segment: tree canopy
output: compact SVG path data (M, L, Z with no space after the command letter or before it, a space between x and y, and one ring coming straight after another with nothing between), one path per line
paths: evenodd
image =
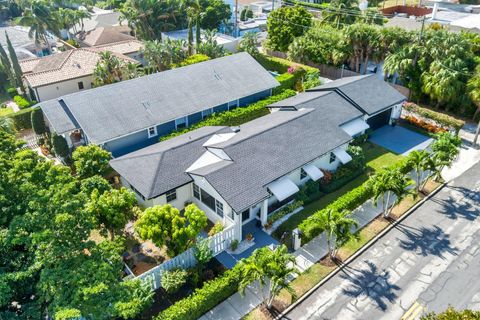
M73 163L76 170L78 176L82 178L86 178L91 177L95 175L101 175L105 174L109 167L109 161L111 158L111 153L107 151L96 145L90 144L90 145L78 147L72 154Z

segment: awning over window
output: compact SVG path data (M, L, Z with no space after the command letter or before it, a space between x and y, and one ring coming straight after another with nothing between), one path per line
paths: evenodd
M316 181L323 177L324 175L322 171L319 168L312 164L308 164L303 167L304 170L312 180Z
M296 184L289 179L285 177L270 184L266 186L275 196L278 200L278 201L282 201L299 191L299 189Z
M343 149L337 149L333 151L333 152L338 159L339 159L342 164L345 164L351 161L352 159L352 157Z
M360 133L369 128L369 126L363 119L359 118L357 118L345 124L340 126L346 133L353 137L354 136Z

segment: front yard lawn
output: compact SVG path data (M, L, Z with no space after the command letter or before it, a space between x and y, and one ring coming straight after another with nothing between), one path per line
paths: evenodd
M393 164L402 158L402 155L397 155L377 145L367 141L361 146L365 153L366 163L367 168L366 172L349 182L339 189L323 196L318 200L305 206L302 211L292 216L279 227L272 235L279 240L284 232L290 232L294 229L305 219L315 212L324 208L339 197L364 183L370 175L386 166Z

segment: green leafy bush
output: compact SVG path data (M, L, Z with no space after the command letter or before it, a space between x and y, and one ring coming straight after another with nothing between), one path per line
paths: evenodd
M271 104L295 95L297 93L292 90L286 90L279 94L271 96L267 98L254 103L246 107L237 108L226 112L216 113L209 117L185 129L173 132L171 134L161 137L159 141L164 141L187 132L192 131L205 126L237 126L262 116L266 115L270 112L266 107Z
M421 107L413 103L409 102L404 104L404 109L410 112L417 114L422 117L430 119L436 122L440 125L449 128L453 128L458 133L460 129L464 126L465 122L457 119L448 115Z
M199 318L205 313L236 292L242 276L243 265L239 262L235 267L227 271L221 276L207 282L206 282L202 288L196 289L194 293L187 297L178 301L167 309L162 312L156 317L153 319L160 320L194 320Z
M237 241L239 240L236 239L232 240L232 241L230 245L230 249L233 251L235 251L238 247L239 242Z
M320 190L325 193L329 193L337 190L349 182L361 175L364 171L364 169L347 167L348 166L343 166L339 168L338 167L337 171L332 174L332 180L327 184L320 184Z
M224 230L224 227L221 221L217 221L209 231L208 234L208 236L212 236Z
M19 95L15 95L13 99L16 104L17 104L20 109L24 109L29 107L33 104L21 96Z
M7 90L8 95L12 98L13 98L18 95L18 92L16 88L11 87L10 86Z
M31 113L33 110L33 108L27 108L15 113L12 113L6 116L7 117L13 120L16 129L19 130L26 129L30 129L32 128L31 117Z
M270 225L274 222L288 214L299 208L303 205L303 201L294 200L291 204L290 204L286 206L275 212L268 217L268 222L267 220L268 225Z
M173 66L176 67L181 67L190 65L209 60L211 59L207 55L201 54L195 54L190 56L183 61L177 65Z
M297 81L297 77L293 74L291 74L287 72L287 73L280 74L280 75L276 77L276 79L280 84L281 85L273 89L273 93L276 94L281 92L287 89L294 89L295 85Z
M67 143L64 137L55 133L52 136L52 143L53 149L56 155L60 156L62 158L66 158L69 154L69 148Z
M178 269L176 270L172 270L163 272L161 278L161 284L162 286L168 294L172 294L178 292L179 289L185 284L187 279L188 273L186 270Z
M42 110L39 108L35 108L31 113L31 124L33 129L36 134L41 135L45 134L46 132L46 128Z
M260 53L256 59L264 68L271 71L275 71L279 73L286 73L292 67L301 68L308 73L314 72L318 72L320 71L316 68L290 61L286 59L279 58L266 55Z

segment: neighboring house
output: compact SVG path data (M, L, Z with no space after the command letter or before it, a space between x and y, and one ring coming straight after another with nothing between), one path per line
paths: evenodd
M216 40L218 44L222 46L227 50L234 53L237 49L239 43L239 39L221 33L217 33L214 39ZM162 33L162 36L174 40L183 40L188 41L188 29L182 29L184 30L179 30L167 32ZM204 39L203 33L200 39ZM192 32L195 34L195 27ZM193 40L195 44L195 36Z
M109 27L99 27L93 30L77 35L77 39L82 47L94 47L100 50L113 52L125 55L143 64L144 64L143 54L140 52L143 48L142 42L138 40L130 34L130 28L126 26L113 26Z
M372 76L358 76L331 82L328 86L321 86L269 106L273 110L270 114L237 127L204 127L112 160L110 164L120 175L123 184L135 192L140 203L145 206L170 204L182 210L186 204L193 202L201 208L212 222L220 221L227 227L234 224L236 239L242 240L242 226L256 218L264 226L270 214L293 200L300 187L310 179L317 180L323 177L323 170L334 171L339 165L348 163L353 158L345 151L353 138L365 132L369 127L373 129L400 116L401 106L406 98L384 82Z
M37 101L45 101L51 99L57 98L63 95L80 91L92 88L93 78L93 73L97 63L100 59L100 50L92 48L81 48L66 51L45 57L23 60L19 62L21 66L25 83L28 88L33 99ZM137 63L137 61L123 55L115 53L119 58L129 62Z
M3 27L0 27L0 46L1 44L8 53L7 44L5 33L6 31L19 60L38 57L46 56L50 54L47 45L37 45L32 38L29 37L29 28L21 26L7 26ZM55 48L57 45L56 39L52 34L48 38L51 47Z
M187 127L214 113L241 107L271 95L272 89L280 84L256 60L246 53L240 53L146 76L64 96L39 104L43 111L50 130L64 136L71 147L75 145L71 135L77 138L80 131L81 139L75 139L80 143L94 143L112 152L113 156L119 156L158 142L158 138L178 129Z
M120 25L120 21L121 13L119 12L115 12L111 10L100 10L97 8L95 8L96 12L92 14L90 18L83 20L83 31L88 32L100 27L107 27L116 26ZM75 27L70 29L70 33L75 35L75 30L79 31L82 30L82 23L78 23ZM121 24L127 25L126 21Z

